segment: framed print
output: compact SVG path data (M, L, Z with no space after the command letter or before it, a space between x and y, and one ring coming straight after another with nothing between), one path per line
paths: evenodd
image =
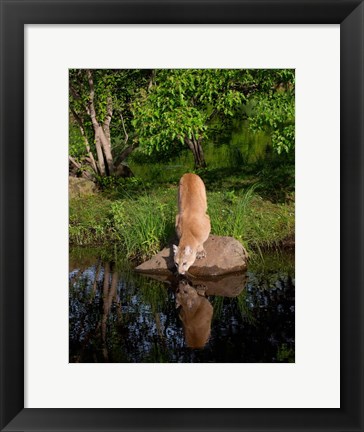
M2 1L1 82L1 395L1 430L348 430L363 430L363 355L362 237L363 49L363 1L351 1L175 2L112 2ZM296 83L295 97L288 102L295 110L293 121L284 123L286 137L277 137L279 152L289 141L292 123L296 133L296 179L297 195L296 246L297 288L293 292L281 288L275 301L277 316L265 322L258 313L251 319L262 319L259 328L270 345L257 338L242 354L231 342L245 335L236 329L236 315L212 298L199 283L191 290L210 319L201 339L189 331L188 305L184 314L182 292L177 289L165 322L152 321L157 328L148 340L145 322L127 308L139 295L131 290L121 307L111 314L111 307L90 324L95 299L104 296L100 305L113 304L122 287L116 280L122 269L113 267L104 256L79 273L80 259L71 271L72 287L78 277L91 293L83 304L77 292L68 300L68 237L85 239L106 227L121 236L115 227L127 220L122 203L110 200L107 225L100 224L92 231L75 229L68 234L67 164L80 178L84 172L76 151L68 158L68 143L71 132L81 140L86 122L92 131L90 119L81 119L78 102L85 87L91 121L95 120L92 98L99 81L121 85L155 86L156 69L159 82L205 82L218 75L231 99L219 98L220 107L237 102L234 91L240 83L234 71L246 70L244 85L251 82L250 91L256 90L256 71L265 76L259 85L272 78L275 94L288 96ZM221 173L212 178L196 170L206 183L209 198L228 214L238 215L239 189L226 192L217 186ZM176 357L152 342L161 337L159 325L166 328L190 348L200 349L221 328L220 342L203 353L181 349ZM140 335L143 352L119 338L127 354L118 356L104 341L107 331L125 333L127 320L131 336ZM132 144L133 136L126 133L131 118L118 115L118 139ZM146 92L140 91L133 113L140 109L140 132L147 117ZM294 327L275 327L280 310L288 310ZM89 151L88 160L102 178L101 158ZM231 327L219 327L216 311L221 307ZM154 307L148 296L160 292L144 288L144 310ZM205 164L200 152L192 150L195 166ZM157 192L147 188L143 208L148 215L148 196ZM210 218L216 229L217 214L210 204ZM168 191L158 209L169 209ZM174 301L178 301L180 321L170 324L176 316ZM87 137L96 150L99 135ZM278 83L269 74L270 70L280 73ZM161 83L162 104L169 100ZM197 125L198 110L194 107L193 126ZM152 102L161 105L155 88ZM112 107L106 99L106 120ZM105 165L108 172L123 165ZM89 206L103 208L96 198ZM256 308L266 311L263 298ZM216 312L211 326L211 303ZM134 218L143 211L141 207L134 211ZM164 133L174 117L164 124ZM166 175L161 167L156 175ZM204 110L213 114L208 103ZM256 208L268 205L262 200ZM145 145L160 145L154 140ZM125 245L128 239L117 237ZM273 283L284 285L285 279ZM101 340L104 344L92 349Z

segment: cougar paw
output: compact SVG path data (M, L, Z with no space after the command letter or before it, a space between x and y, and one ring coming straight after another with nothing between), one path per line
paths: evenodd
M196 257L196 259L201 259L206 257L206 253L205 250L204 250L197 252Z
M204 285L199 285L195 287L196 290L198 295L204 297L206 297L206 293L207 287Z

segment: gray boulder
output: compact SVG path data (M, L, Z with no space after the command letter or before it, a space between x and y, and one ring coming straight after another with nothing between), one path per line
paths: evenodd
M79 178L70 176L69 179L69 198L73 198L82 196L93 195L97 192L97 187L93 181L83 178Z
M190 268L188 272L191 275L197 277L213 277L230 273L235 273L245 271L247 267L248 254L242 244L232 237L225 237L210 235L204 246L206 253L206 257L196 261ZM175 268L173 256L173 250L172 245L164 249L149 260L136 267L136 272L159 275L168 275L175 272Z

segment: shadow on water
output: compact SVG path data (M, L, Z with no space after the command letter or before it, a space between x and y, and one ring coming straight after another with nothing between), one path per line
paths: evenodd
M104 257L95 250L94 255L73 259L71 253L69 280L69 362L275 362L294 362L295 315L294 310L294 257L290 255L267 255L263 263L252 265L248 272L208 279L167 277L155 276L149 277L135 273L128 263Z

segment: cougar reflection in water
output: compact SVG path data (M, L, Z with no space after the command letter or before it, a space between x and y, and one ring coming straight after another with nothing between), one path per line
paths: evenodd
M206 297L199 295L195 288L188 284L187 281L180 281L176 294L176 307L181 307L179 316L182 322L187 346L191 348L203 348L206 344L210 336L211 330L211 324L213 312L213 307Z

